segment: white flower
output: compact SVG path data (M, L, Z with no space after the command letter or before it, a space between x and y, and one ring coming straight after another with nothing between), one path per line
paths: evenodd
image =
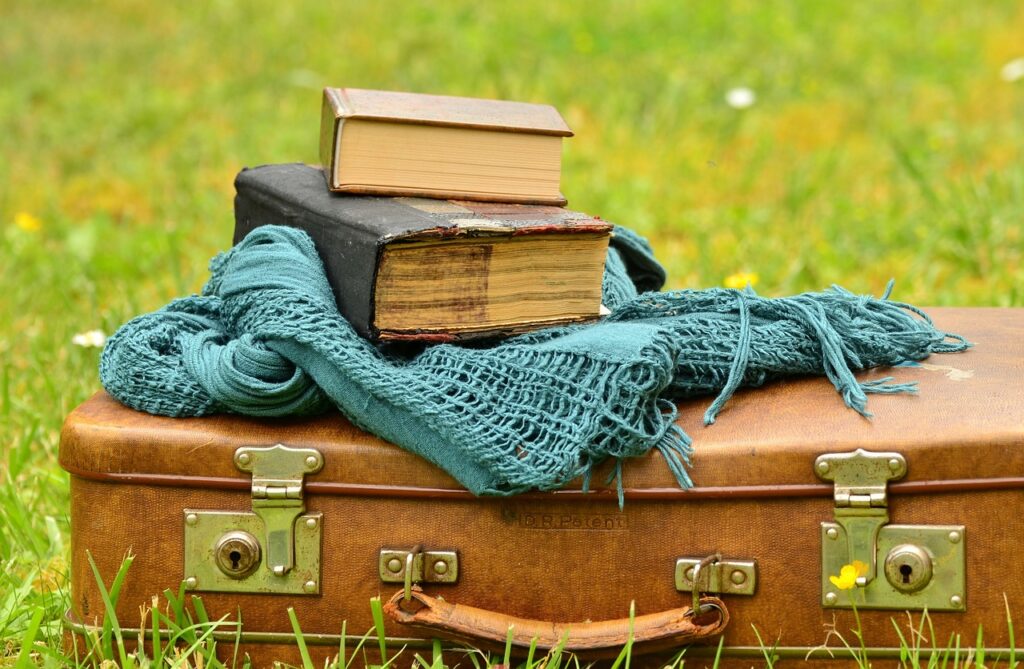
M83 347L100 347L104 346L106 339L105 334L99 329L89 331L76 334L72 337L72 344Z
M1024 79L1024 57L1020 57L1012 60L1003 65L1000 71L1000 77L1007 82L1013 82Z
M745 109L751 107L756 101L756 95L750 88L744 87L731 88L726 94L725 100L728 105L735 109Z

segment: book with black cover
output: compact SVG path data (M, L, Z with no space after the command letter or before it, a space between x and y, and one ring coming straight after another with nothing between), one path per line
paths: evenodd
M244 169L235 179L235 244L260 224L287 225L305 230L316 244L341 312L362 335L372 339L445 341L511 334L546 326L592 319L599 315L604 260L612 227L607 222L559 207L399 197L376 197L330 193L320 168L301 164L283 164Z

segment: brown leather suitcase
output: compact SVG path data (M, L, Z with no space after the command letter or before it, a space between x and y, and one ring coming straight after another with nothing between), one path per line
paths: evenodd
M700 422L707 400L683 404L678 419L695 441L694 490L679 490L657 451L624 466L625 507L619 510L615 489L569 490L504 498L475 498L431 465L332 416L303 421L222 417L174 420L137 413L98 393L67 417L59 459L71 476L72 602L67 628L81 633L97 625L104 607L85 552L89 550L104 580L111 581L127 551L136 555L117 602L120 624L130 627L154 595L185 582L213 618L243 616L241 640L257 666L279 659L297 662L287 607L294 607L316 663L337 652L343 620L353 638L372 627L369 598L393 599L394 616L433 625L473 644L502 646L510 616L516 617L517 643L540 631L558 638L564 629L542 621L570 623L579 645L614 652L627 635L630 604L635 601L634 635L663 648L691 635L712 640L687 650L688 666L714 654L719 631L724 635L724 653L749 665L762 655L760 638L784 658L802 658L826 641L829 625L848 632L854 624L848 601L855 596L865 639L875 657L896 657L900 639L893 626L927 608L940 649L955 632L971 647L980 624L990 655L1013 645L1007 630L1007 604L1019 619L1024 611L1024 564L1020 556L1024 526L1024 309L933 309L938 327L965 335L976 346L965 353L934 356L921 363L863 375L919 382L919 395L872 395L870 421L847 409L825 379L798 379L735 395L713 427ZM387 632L409 657L439 632L388 619ZM841 591L829 577L860 561L862 585ZM694 571L705 607L692 616ZM844 657L840 642L831 638L832 651ZM233 630L221 645L230 652Z

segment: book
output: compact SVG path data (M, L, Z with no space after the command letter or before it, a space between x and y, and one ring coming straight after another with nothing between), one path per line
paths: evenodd
M563 205L567 202L560 191L562 139L573 134L554 106L541 104L348 88L325 88L322 109L320 156L331 191L378 195L400 195L513 203Z
M611 226L605 221L559 207L404 197L359 196L328 192L319 168L302 164L283 164L244 169L235 179L235 244L261 224L287 225L305 230L315 242L339 309L360 334L374 340L450 341L513 334L548 326L588 320L600 315L602 279Z

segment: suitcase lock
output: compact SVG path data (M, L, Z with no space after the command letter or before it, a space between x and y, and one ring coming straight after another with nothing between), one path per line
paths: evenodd
M279 444L269 448L243 447L236 450L233 462L239 470L252 474L251 495L251 512L184 509L184 583L189 590L200 591L299 594L319 594L322 531L321 513L305 513L304 475L319 471L323 465L323 456L314 449L289 447Z
M907 470L906 460L900 453L857 451L825 454L817 458L814 469L820 478L834 482L834 522L821 522L822 560L822 606L826 608L851 608L851 597L858 607L868 609L926 610L965 611L965 528L961 525L889 525L888 482L904 477ZM853 582L844 582L841 575L845 568L857 574Z

